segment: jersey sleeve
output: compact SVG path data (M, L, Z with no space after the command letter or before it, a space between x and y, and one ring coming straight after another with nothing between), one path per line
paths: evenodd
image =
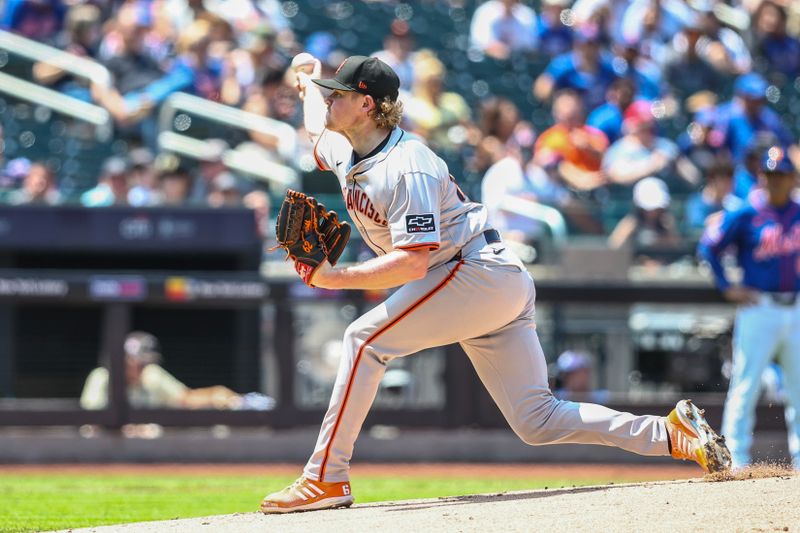
M313 149L313 153L316 164L319 169L325 171L332 171L337 162L341 162L350 158L352 150L351 146L345 137L338 133L325 129L320 135Z
M423 172L416 171L402 175L394 191L394 195L387 211L387 216L393 247L397 249L420 249L427 248L434 251L440 247L440 203L442 194L440 181L431 175Z
M712 270L717 287L722 291L726 290L731 285L726 276L721 260L722 255L729 246L737 243L741 235L744 224L745 213L741 210L721 213L717 216L712 216L708 219L704 233L698 246L698 255L707 262Z

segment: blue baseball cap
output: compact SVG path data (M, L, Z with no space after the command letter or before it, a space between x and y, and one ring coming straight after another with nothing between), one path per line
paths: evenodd
M760 169L765 173L793 173L795 169L793 164L789 158L786 149L778 146L773 146L763 153Z
M768 85L765 79L758 74L750 73L741 76L735 81L734 88L736 94L748 98L757 99L761 99L765 98Z

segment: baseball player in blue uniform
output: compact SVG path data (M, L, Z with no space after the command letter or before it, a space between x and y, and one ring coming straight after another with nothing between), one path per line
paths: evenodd
M728 300L738 304L734 330L732 376L723 416L722 431L732 454L733 468L744 467L751 462L750 450L755 419L754 413L759 394L762 374L774 357L778 357L785 375L787 404L785 415L788 431L789 448L795 467L800 467L800 422L796 413L800 405L800 297L800 205L792 196L797 174L784 148L772 147L763 154L759 173L767 194L762 198L755 198L745 207L722 215L708 225L699 247L699 252L710 264L718 286ZM730 245L735 247L737 261L743 272L741 284L732 284L726 276L721 258Z
M429 348L459 342L512 429L528 444L582 443L615 446L638 454L694 460L708 472L728 468L730 457L721 438L707 425L702 412L688 400L681 400L667 417L619 412L597 404L556 400L548 386L547 366L534 324L535 290L533 280L521 262L489 224L486 207L465 197L449 174L446 164L419 139L398 127L403 105L398 100L399 79L393 69L378 59L354 55L343 62L332 79L318 79L319 61L310 76L300 72L298 88L303 99L305 127L315 142L314 155L320 168L331 172L339 184L351 219L377 257L350 266L321 264L306 281L311 285L331 289L382 289L399 287L389 298L353 322L345 331L339 370L317 443L298 481L264 498L260 509L267 514L347 506L354 502L348 472L356 439L371 406L389 361Z

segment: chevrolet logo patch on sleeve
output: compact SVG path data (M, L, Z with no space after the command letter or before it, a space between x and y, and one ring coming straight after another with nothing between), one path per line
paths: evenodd
M418 215L406 215L406 225L407 233L421 233L434 232L436 228L435 229L434 214L420 214Z

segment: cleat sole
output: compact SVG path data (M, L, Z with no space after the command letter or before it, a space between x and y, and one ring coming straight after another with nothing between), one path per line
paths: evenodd
M724 438L716 433L703 417L704 411L696 407L689 399L681 402L680 408L676 410L684 426L694 432L699 440L704 452L709 472L713 473L731 469L732 459Z

